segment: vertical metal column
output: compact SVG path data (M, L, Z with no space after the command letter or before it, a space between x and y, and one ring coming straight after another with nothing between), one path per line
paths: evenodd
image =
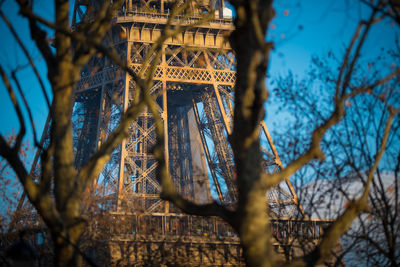
M126 145L126 139L124 139L121 144L120 162L119 167L118 187L117 198L117 211L121 211L121 196L123 192L124 177L125 167L125 157L127 156ZM129 93L130 88L129 83L130 85L130 75L126 73L125 76L124 82L125 82L123 98L123 112L125 113L129 105L129 97L130 91ZM126 62L131 63L130 60L130 45L127 45ZM126 35L128 41L130 36L130 35L128 30L127 28L128 33Z

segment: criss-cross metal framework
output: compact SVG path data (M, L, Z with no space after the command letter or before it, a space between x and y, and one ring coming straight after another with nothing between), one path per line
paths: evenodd
M226 136L231 134L236 63L234 54L226 38L233 29L232 18L226 16L223 2L217 2L213 4L217 12L214 20L192 28L168 39L163 46L161 60L154 73L154 84L150 92L157 97L158 109L163 120L166 140L165 152L171 176L178 190L186 197L198 203L207 203L214 197L224 204L233 204L237 199L237 190L233 155ZM99 53L90 62L82 74L82 78L77 85L76 90L74 114L76 161L77 166L85 162L92 151L101 144L115 127L119 117L135 98L135 84L127 74L123 73ZM112 205L116 211L140 209L145 212L169 212L168 204L159 199L160 185L155 176L157 163L151 149L155 144L155 127L151 113L146 109L131 126L129 136L115 153L98 180L98 183L115 185L115 190L107 191L107 194L115 194L115 201ZM157 41L168 20L172 7L172 1L145 1L127 0L115 20L116 24L105 40L107 44L114 47L137 74L142 70L145 57L156 57L149 54L152 44ZM277 218L288 217L296 217L300 215L296 195L289 181L268 192L267 199L270 209ZM263 143L264 160L262 164L267 172L278 172L282 165L264 122L260 126L260 138ZM188 25L201 19L201 13L210 8L211 3L203 3L202 5L194 3L190 8L191 16L176 16L171 23ZM78 27L80 22L88 18L87 10L96 5L87 1L76 1L73 26Z

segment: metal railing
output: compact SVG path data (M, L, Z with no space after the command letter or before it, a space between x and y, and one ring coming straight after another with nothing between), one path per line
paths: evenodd
M214 217L210 218L169 213L170 214L133 214L127 215L115 214L111 215L116 223L110 223L111 227L101 230L107 232L106 235L109 234L123 236L129 236L132 238L137 238L145 236L152 236L156 238L177 237L191 238L192 237L201 237L207 239L215 239L219 240L234 239L238 239L237 233L225 222L218 218ZM303 220L281 219L272 219L271 224L272 236L279 242L284 242L288 240L318 240L322 238L325 229L330 225L331 221L321 220ZM117 222L123 222L122 224Z
M131 9L121 9L118 13L118 17L122 17L126 18L135 16L138 17L157 19L162 19L166 20L169 18L170 14L169 10L166 12L157 11L153 12L146 12L133 8ZM192 24L197 22L201 20L202 16L201 15L193 14L194 15L188 17L182 15L178 15L174 17L174 22L182 22ZM230 25L234 24L232 19L224 18L215 18L207 22L208 24L212 23Z

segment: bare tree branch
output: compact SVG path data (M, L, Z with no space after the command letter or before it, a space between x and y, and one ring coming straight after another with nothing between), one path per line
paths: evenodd
M361 197L356 200L352 200L348 207L341 216L338 217L326 231L320 243L313 252L300 259L296 260L286 266L306 266L313 265L320 263L329 257L333 248L334 248L342 235L351 225L355 218L362 212L370 210L367 201L371 183L380 161L385 151L388 138L390 132L394 117L396 115L395 110L390 110L390 114L387 120L384 131L384 135L381 142L378 153L376 154L374 163L368 173L368 178Z
M36 77L38 80L47 104L49 111L50 109L50 101L43 82L34 62L33 61L30 55L25 46L12 25L8 19L5 15L0 8L0 15L7 25L14 37L17 41L23 51L29 62L34 72Z
M33 119L32 113L28 103L20 85L18 78L16 76L16 70L12 72L12 77L14 81L17 86L18 91L22 98L26 109L28 113L28 115L31 125L33 134L34 142L36 146L40 146L40 145L37 138L35 126Z
M25 135L26 132L25 121L17 99L13 89L8 78L1 65L0 66L0 73L1 77L10 97L15 110L16 111L20 126L20 129L16 138L15 145L14 143L13 150L14 150L18 153L21 146L22 140Z
M49 41L48 43L47 33L44 31L37 25L36 20L33 19L28 17L29 24L30 28L31 38L34 40L38 47L44 57L45 61L50 65L48 66L53 66L55 58L50 48ZM32 8L31 3L27 0L19 0L17 1L20 7L20 14L24 15L28 14L32 12Z
M344 95L338 95L339 91L345 92L345 89L339 89L342 87L336 87L336 97L339 96L335 101L336 101L335 109L327 120L317 128L314 131L312 135L312 142L309 149L297 159L290 163L279 173L270 175L266 174L263 174L264 185L267 189L277 185L285 179L285 177L289 177L312 159L323 159L324 155L320 148L321 141L325 133L334 125L341 121L344 115L345 106L344 106L346 101L362 93L370 93L379 86L384 84L400 74L400 68L396 68L394 71L377 80L372 84L354 89L350 92ZM352 66L348 72L352 72L354 67L355 62L353 57ZM343 74L341 69L338 78L338 82L340 78ZM352 76L346 72L346 80ZM358 29L357 29L354 36L358 36ZM347 87L349 81L347 81L345 85L340 85ZM343 61L342 66L344 70L345 63ZM349 47L353 45L353 40L352 40ZM362 44L365 38L365 34L363 36ZM346 61L346 59L348 51L346 54L344 61ZM358 45L357 50L361 49ZM372 16L370 20L374 20Z
M359 58L361 49L365 43L365 40L372 25L375 21L376 10L373 10L372 14L371 14L369 19L365 24L364 30L361 36L358 41L358 44L354 52L354 53L353 57L349 66L347 66L347 62L346 61L346 66L344 61L343 66L346 70L346 74L344 78L343 85L339 85L342 89L341 95L344 95L353 74L354 67L356 63ZM351 53L352 44L348 47L350 48L349 53ZM341 77L338 77L338 84L341 80ZM359 36L356 33L354 36L357 40L358 38L355 36ZM354 38L352 41L353 42ZM338 85L337 88L338 90ZM337 94L336 97L337 99Z

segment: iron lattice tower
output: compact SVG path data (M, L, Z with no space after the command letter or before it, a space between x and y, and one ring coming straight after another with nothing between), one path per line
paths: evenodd
M233 156L227 137L231 130L233 110L232 106L235 80L235 56L226 38L233 29L232 17L228 15L223 2L217 2L215 19L205 25L194 27L166 41L163 47L161 61L155 72L151 93L157 96L158 109L163 120L166 140L165 152L171 176L178 191L188 198L198 203L207 203L214 197L224 204L234 203L237 197ZM99 53L93 58L82 72L82 78L76 87L75 102L73 117L77 167L83 164L91 154L108 136L118 122L119 117L133 99L135 94L135 84L128 74L123 73ZM133 206L147 212L169 212L166 202L159 200L160 185L155 176L157 163L152 153L152 148L155 143L155 128L150 111L145 110L131 126L129 136L121 145L98 179L98 183L117 185L114 192L106 192L116 196L113 207L117 212ZM115 20L116 24L105 40L107 44L114 47L132 68L135 72L139 71L150 47L157 39L166 23L174 1L163 1L127 0ZM267 193L268 205L277 218L298 217L297 197L289 181ZM266 172L278 172L282 164L264 122L260 124L260 132L264 157L263 164ZM96 5L87 1L76 1L73 26L79 28L79 22L85 19L85 12ZM184 23L196 21L209 7L210 3L202 1L201 5L194 2L189 11L192 15ZM178 15L173 23L182 23Z
M183 21L183 16L174 17L172 24L191 23L199 20L202 14L209 12L211 4L215 12L215 18L207 23L193 27L176 36L167 39L162 48L161 60L156 69L151 93L155 96L165 133L165 154L171 176L178 191L187 198L199 204L210 202L213 198L226 205L234 205L237 200L236 178L232 152L227 137L231 131L232 124L234 87L236 76L235 56L226 38L234 28L230 10L220 0L214 3L207 1L193 2L185 12L191 15ZM177 262L177 253L187 258L174 264L241 265L240 241L227 225L216 218L206 218L184 215L172 205L159 199L160 185L156 178L157 161L151 151L156 141L155 126L151 112L146 108L130 126L129 135L113 153L111 158L96 181L96 187L101 198L98 205L109 213L113 222L108 230L112 261L145 265L147 260L153 264L169 262L168 255L172 255ZM76 87L72 119L76 168L82 166L117 126L120 118L136 95L136 86L129 75L122 71L99 52L90 60L81 73L81 78ZM167 22L175 0L126 0L114 20L114 25L104 40L104 44L117 50L122 59L137 73L142 67L145 57L149 55L150 48L160 35ZM322 232L323 222L311 221L299 221L305 217L298 205L296 196L289 179L267 193L266 202L273 218L272 225L277 247L293 241L293 236L302 231L302 237L317 240ZM260 124L260 140L262 145L264 170L269 173L279 172L282 165L265 123ZM103 1L96 0L75 0L72 28L79 27L82 21L91 19ZM46 129L42 143L47 140Z

